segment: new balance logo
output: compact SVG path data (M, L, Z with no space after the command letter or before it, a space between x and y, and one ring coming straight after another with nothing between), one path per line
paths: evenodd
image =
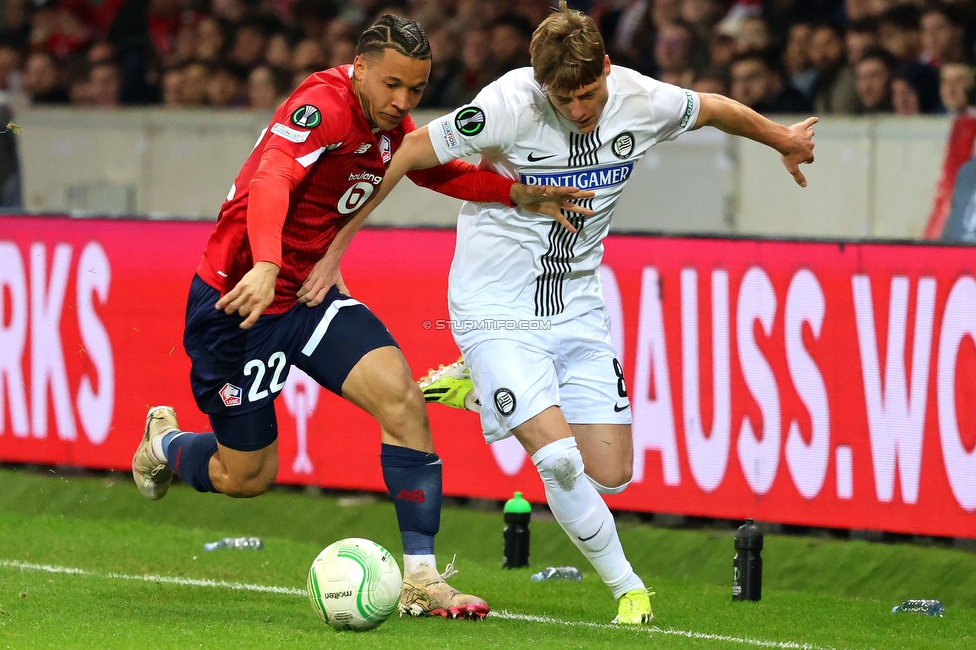
M356 154L362 154L367 152L371 148L372 144L367 142L360 145L353 153Z
M403 489L397 494L396 499L401 500L405 500L420 503L425 502L425 495L422 489L411 490Z

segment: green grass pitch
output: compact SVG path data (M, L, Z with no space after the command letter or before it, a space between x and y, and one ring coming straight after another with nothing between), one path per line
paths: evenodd
M392 504L380 498L374 503L279 489L251 501L199 494L179 484L160 503L143 500L127 475L119 473L89 477L0 469L0 648L391 648L754 648L976 648L976 554L942 548L766 535L763 599L760 603L732 603L730 597L732 538L728 532L657 529L620 516L621 537L633 565L658 594L652 598L656 619L649 629L621 629L608 625L616 609L605 587L553 521L532 522L531 570L500 569L502 513L445 507L437 550L442 567L456 552L459 574L450 581L459 588L485 597L496 613L483 622L392 618L373 632L337 633L320 622L303 593L307 569L321 548L342 537L368 537L385 546L399 559L401 552ZM907 598L940 598L947 608L946 618L890 614L891 607ZM582 583L530 583L529 574L548 565L576 565L585 572ZM265 549L204 552L203 543L240 534L263 537Z

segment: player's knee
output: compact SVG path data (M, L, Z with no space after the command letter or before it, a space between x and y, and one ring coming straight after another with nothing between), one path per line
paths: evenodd
M632 469L628 467L603 469L597 472L587 469L587 478L597 491L602 494L618 494L624 491L629 485L632 480Z
M274 481L273 476L270 480L263 477L258 477L250 479L244 479L232 480L225 486L224 493L228 496L236 498L250 498L258 496L267 491Z
M258 468L227 475L218 489L223 493L234 498L250 498L258 496L267 491L274 482L277 474L277 461L267 462Z
M382 407L383 414L380 419L388 419L391 424L399 422L409 421L419 418L423 418L425 413L425 403L423 393L415 382L408 376L391 377L385 391L385 398Z

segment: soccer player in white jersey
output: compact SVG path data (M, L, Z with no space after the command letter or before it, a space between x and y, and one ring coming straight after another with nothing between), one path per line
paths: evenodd
M696 93L611 65L595 22L561 2L560 7L535 30L530 47L532 67L512 71L486 87L473 102L408 135L395 156L376 200L380 201L404 173L480 152L483 166L526 184L572 186L595 194L576 202L594 211L592 218L566 212L564 223L544 222L519 209L496 204L465 203L460 212L455 256L450 273L449 302L455 337L481 401L481 423L488 443L514 435L530 455L544 483L548 503L558 522L594 567L618 601L617 624L646 624L653 619L647 590L626 559L611 514L600 494L620 493L631 481L633 454L630 410L620 364L612 347L598 272L614 206L637 161L655 144L706 125L774 147L799 185L807 184L797 165L813 161L813 117L789 127L774 123L737 102L718 95ZM520 329L495 329L492 322L522 323Z

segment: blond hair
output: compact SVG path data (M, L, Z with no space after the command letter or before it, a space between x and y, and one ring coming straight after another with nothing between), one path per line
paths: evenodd
M560 0L558 10L549 15L539 26L533 34L530 46L531 63L535 79L544 89L571 92L594 82L602 76L606 51L604 41L593 19L581 12L569 9L565 0Z

